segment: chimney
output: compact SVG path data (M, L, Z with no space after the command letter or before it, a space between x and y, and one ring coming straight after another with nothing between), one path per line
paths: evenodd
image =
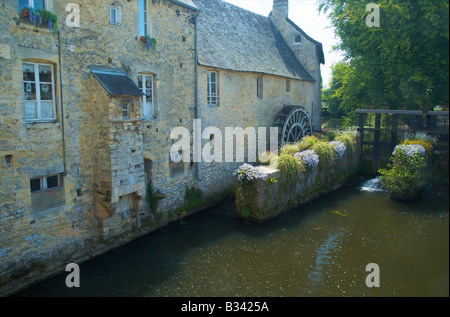
M273 3L272 17L277 20L279 19L284 20L288 17L288 6L289 8L288 0L274 0Z

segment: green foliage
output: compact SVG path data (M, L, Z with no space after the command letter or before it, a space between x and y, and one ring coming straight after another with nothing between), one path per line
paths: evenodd
M399 194L404 196L408 199L412 198L427 184L427 178L424 174L424 169L426 166L426 162L424 157L418 153L412 156L408 156L405 152L398 150L391 159L391 162L386 169L379 169L380 178L383 186L385 188L391 193Z
M346 153L347 157L352 157L356 151L356 135L352 133L341 133L335 137L335 141L338 141L343 142L346 147Z
M328 131L330 132L325 132L325 135L329 141L334 141L337 135L337 133L332 131Z
M34 22L36 27L39 23L39 16L41 19L41 24L45 24L51 26L50 30L51 29L55 34L58 30L58 16L47 10L43 9L38 9L31 7L25 7L24 9L30 14L34 15L37 18ZM48 23L51 22L50 24Z
M431 154L433 150L433 143L432 143L428 141L418 139L418 140L407 139L400 144L409 145L420 145L425 149L427 154Z
M184 201L185 201L185 206L187 210L193 209L199 207L202 203L202 197L203 193L202 193L201 189L193 187L194 188L189 188L189 186L186 186Z
M280 171L280 181L283 187L287 189L287 186L294 185L300 181L302 172L305 171L305 167L303 163L299 160L290 155L284 154L280 154L278 162L278 167Z
M317 141L311 148L319 157L319 170L326 170L331 169L336 159L336 155L334 150L332 146L326 141Z
M347 214L347 210L346 210L342 212L338 211L332 211L332 213L340 216L347 217L351 217Z
M147 187L147 190L146 201L149 206L151 212L154 214L156 213L158 206L158 200L159 200L156 194L155 194L151 183L149 183Z
M373 105L374 108L383 109L388 106L392 109L401 109L406 106L410 109L418 109L431 110L434 104L448 105L449 101L449 1L422 0L408 1L381 0L376 2L380 9L380 27L368 27L365 22L369 14L366 10L367 1L327 0L319 0L319 10L327 13L335 29L336 36L341 40L335 49L344 52L345 61L333 66L333 78L328 92L324 92L324 97L331 113L339 113L343 110L347 115L355 109Z
M297 144L298 150L297 152L301 152L309 149L315 144L318 142L319 142L319 138L315 136L308 136L304 138Z
M285 144L281 147L279 152L281 157L281 155L288 155L293 156L295 153L299 152L299 148L297 143L295 144Z

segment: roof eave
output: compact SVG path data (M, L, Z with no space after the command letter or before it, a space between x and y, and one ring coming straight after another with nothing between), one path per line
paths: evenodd
M178 0L169 0L172 2L179 5L192 10L194 11L198 11L200 10L196 7L183 2Z
M302 78L294 76L289 76L278 74L266 72L258 71L244 70L221 67L215 65L207 64L203 62L197 61L200 66L218 69L230 71L239 72L250 73L267 75L285 78L288 79L296 80L315 83L316 81L313 77L309 78Z

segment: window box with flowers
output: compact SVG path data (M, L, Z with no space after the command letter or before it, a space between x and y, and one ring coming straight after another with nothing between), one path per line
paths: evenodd
M152 50L153 54L154 53L156 49L156 46L157 42L156 38L151 38L150 36L146 35L145 36L141 36L140 40L145 44L146 44L147 50L153 49Z
M22 22L28 22L36 27L48 27L52 32L56 33L58 30L58 17L50 11L43 9L38 9L31 7L26 7L21 10L22 18Z

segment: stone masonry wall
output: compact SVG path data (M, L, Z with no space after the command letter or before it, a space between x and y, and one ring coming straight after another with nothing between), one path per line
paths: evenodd
M344 185L352 175L359 171L360 165L360 153L358 150L351 153L347 150L343 157L335 161L331 168L321 170L317 167L311 168L307 167L305 171L301 173L299 180L294 184L286 186L282 183L281 178L280 170L265 166L260 167L267 176L267 180L258 180L250 184L243 184L237 183L236 188L236 205L238 216L248 221L258 222L262 222L274 217L281 213L314 200L320 197L338 189ZM357 144L355 140L355 149Z
M172 128L181 124L191 126L194 113L195 80L194 11L167 0L150 1L149 14L152 35L158 42L154 53L141 42L138 33L138 1L116 0L115 4L122 7L122 25L109 24L109 4L103 1L82 0L76 1L80 8L80 28L69 28L65 24L67 0L52 1L51 11L58 16L61 35L60 48L57 36L44 27L34 27L19 15L17 0L4 0L0 8L0 159L0 294L8 294L64 269L68 263L83 261L149 232L173 219L166 214L183 203L185 185L195 183L192 169L186 164L184 174L170 179L169 152L172 142L169 137ZM94 65L117 67L125 71L136 83L139 73L153 74L155 79L156 117L152 119L133 118L122 120L116 116L123 103L132 103L137 113L141 113L142 97L111 97L92 75L90 67ZM39 62L53 65L56 111L56 120L42 123L29 123L25 119L23 69L23 62ZM144 200L149 173L154 186L168 197L160 202L160 220L153 221ZM56 189L31 194L30 179L58 174L61 178L61 185ZM147 227L136 228L138 211L148 218ZM144 159L152 160L152 171L144 170ZM40 208L33 208L33 202L38 204ZM48 206L41 206L47 200Z

